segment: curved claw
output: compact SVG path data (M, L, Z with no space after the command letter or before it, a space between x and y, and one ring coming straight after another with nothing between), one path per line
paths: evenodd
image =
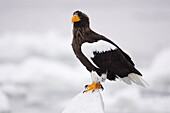
M93 94L93 92L94 92L96 88L101 89L102 89L102 92L104 90L103 86L99 83L96 83L94 82L90 85L85 85L85 89L87 90L83 91L83 93L86 92L90 91L91 89Z
M104 88L100 83L100 88L101 88L103 92Z
M83 88L87 89L88 87L88 85L84 85L86 86Z

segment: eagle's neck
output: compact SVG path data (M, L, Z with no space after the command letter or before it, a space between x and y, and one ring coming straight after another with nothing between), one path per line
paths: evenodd
M85 39L85 35L90 31L90 28L88 27L74 27L73 30L73 34L74 38L78 38L80 40L84 40Z

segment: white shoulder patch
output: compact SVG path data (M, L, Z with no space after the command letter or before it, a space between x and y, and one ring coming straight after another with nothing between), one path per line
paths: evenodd
M112 44L108 42L103 40L99 40L99 41L91 43L87 42L83 43L81 47L81 50L83 54L87 57L93 58L94 56L93 52L95 52L95 51L100 53L103 52L113 50L117 48Z
M97 67L91 59L92 58L94 57L94 53L95 51L100 53L103 52L117 49L117 47L116 47L112 44L108 42L103 40L99 40L99 41L91 43L87 42L83 43L81 47L81 50L82 52L88 59L93 65Z

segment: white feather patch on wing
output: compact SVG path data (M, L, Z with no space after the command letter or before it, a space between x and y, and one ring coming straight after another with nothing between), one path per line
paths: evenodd
M145 87L145 83L147 85L149 84L143 79L142 78L140 75L134 73L130 73L129 75L128 73L128 76L123 78L119 78L122 80L126 83L130 85L131 85L131 82L133 82L137 84L137 85L141 85L141 86Z
M94 56L93 52L97 51L97 52L101 53L102 52L108 51L116 49L116 47L112 44L108 42L103 40L99 40L99 41L91 43L87 42L83 43L81 47L81 49L84 55L86 55L88 57L93 58Z
M103 40L99 40L99 41L91 43L87 42L83 43L81 47L81 50L82 52L88 59L93 65L97 67L93 62L93 61L90 59L94 57L94 53L95 51L100 53L108 51L117 49L117 47L116 47L112 44L108 42Z

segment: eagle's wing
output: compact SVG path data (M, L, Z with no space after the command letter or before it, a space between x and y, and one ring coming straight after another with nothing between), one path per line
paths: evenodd
M117 48L117 47L108 42L104 40L99 40L97 41L92 43L86 42L82 44L81 49L82 52L86 57L96 68L100 68L100 66L97 66L93 60L91 60L95 57L95 53L102 53L107 52L112 50L116 50Z
M144 85L145 81L140 77L141 75L141 73L137 70L135 69L134 64L129 56L116 46L108 41L106 40L101 40L103 39L90 43L91 42L86 42L82 44L81 49L82 52L87 59L97 68L108 71L107 78L111 80L114 80L116 75L117 76L120 77L122 80L128 84L131 84L131 80L132 81L139 85L146 86ZM131 62L128 61L130 60Z
M126 60L134 66L135 66L135 65L129 55L127 54L113 42L105 37L96 33L93 31L92 32L91 36L89 36L91 40L92 39L95 41L103 40L103 41L107 42L109 46L113 46L117 49L120 50L121 54L126 58ZM110 45L110 44L111 44L112 45ZM106 45L105 44L105 46L106 46Z
M106 40L101 39L96 41L95 41L91 43L90 42L86 42L82 44L81 49L82 52L87 59L97 68L107 70L111 70L109 71L115 70L113 71L118 73L114 73L121 77L127 76L129 72L128 68L130 67L134 67L134 65L130 63L132 62L133 64L132 60L131 62L127 61L130 59L131 60L129 56L125 53L116 45L111 42L110 42Z
M130 56L120 49L125 58L134 66L135 66L135 65L130 57Z

